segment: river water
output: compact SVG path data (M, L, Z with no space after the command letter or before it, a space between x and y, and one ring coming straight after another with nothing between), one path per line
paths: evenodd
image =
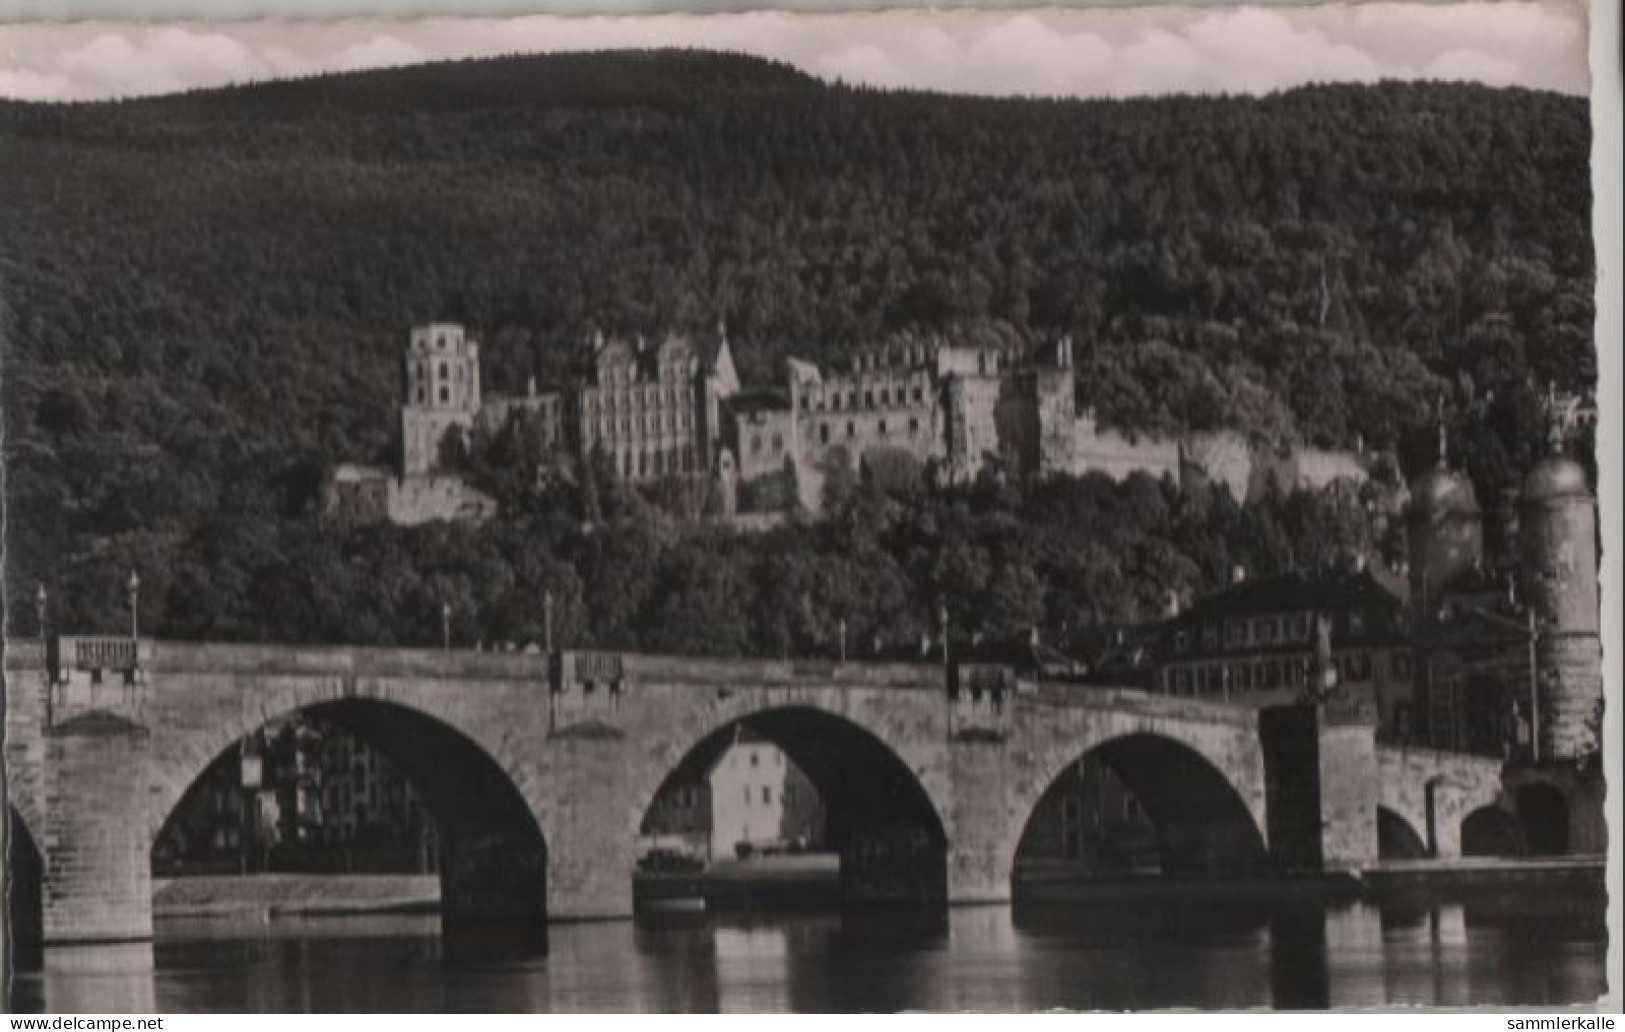
M1531 892L1492 902L1332 903L1303 898L1229 899L1168 895L964 908L924 913L713 915L633 922L554 924L538 939L491 931L442 936L438 917L409 915L334 917L263 922L161 921L154 944L51 950L43 973L22 976L12 988L15 1008L56 1012L369 1011L1029 1011L1052 1008L1095 1009L1544 1005L1593 1001L1606 992L1602 901Z

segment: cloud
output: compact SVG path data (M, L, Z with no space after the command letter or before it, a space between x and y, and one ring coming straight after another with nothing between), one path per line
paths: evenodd
M158 93L261 79L501 53L667 46L706 47L747 52L785 61L823 77L872 85L978 93L1092 96L1180 92L1266 92L1314 81L1372 81L1383 78L1445 78L1539 87L1579 94L1588 90L1584 9L1571 1L1380 3L1304 8L1147 8L994 12L891 11L878 13L802 14L766 11L726 14L268 22L208 25L27 24L0 26L0 96L66 100Z
M391 35L383 35L344 48L332 55L330 68L335 71L353 71L365 69L393 67L423 62L431 56L412 44Z

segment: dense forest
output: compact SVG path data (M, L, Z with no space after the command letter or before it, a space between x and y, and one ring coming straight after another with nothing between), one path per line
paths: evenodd
M334 462L388 456L406 327L431 317L465 320L482 337L488 385L563 380L590 329L727 328L745 380L770 382L788 353L824 363L892 333L940 331L1033 340L1066 331L1076 340L1079 398L1111 426L1172 431L1233 425L1261 438L1393 449L1407 474L1433 458L1431 410L1444 397L1457 450L1489 497L1511 485L1538 445L1540 389L1587 390L1594 380L1588 112L1583 100L1538 92L1436 84L1310 87L1261 98L1000 100L854 89L750 57L661 52L498 58L96 104L0 103L0 290L9 626L30 629L33 583L50 584L57 624L83 632L123 626L123 577L142 571L144 629L171 635L428 643L438 637L439 599L455 604L459 641L534 636L539 590L551 585L572 641L686 650L787 652L818 647L843 616L856 636L911 633L945 597L968 624L1059 628L1150 615L1167 592L1221 581L1233 559L1263 571L1325 560L1356 528L1347 498L1177 498L1165 484L1082 481L947 493L873 480L844 486L830 522L756 536L683 532L638 498L620 497L587 533L576 497L517 497L495 526L342 530L319 519L320 485Z

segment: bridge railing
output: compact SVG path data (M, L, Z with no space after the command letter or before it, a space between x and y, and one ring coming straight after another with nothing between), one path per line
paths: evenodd
M83 713L98 711L117 713L132 718L137 717L148 696L149 684L142 667L143 643L128 637L77 637L61 636L54 644L49 660L48 722L57 724Z
M137 641L130 638L95 637L85 638L63 639L63 645L71 645L71 653L66 657L75 670L117 669L126 670L134 669L139 665Z

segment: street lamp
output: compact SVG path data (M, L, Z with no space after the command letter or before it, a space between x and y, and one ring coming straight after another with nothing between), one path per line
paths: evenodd
M839 645L839 660L843 665L846 661L847 655L847 647L846 643L847 635L847 621L843 616L838 623Z
M544 643L546 652L551 654L553 650L553 629L554 597L550 588L544 591Z
M127 590L128 600L131 616L131 632L132 646L138 641L139 633L139 599L141 583L138 573L132 570L127 583Z
M35 596L35 608L38 633L41 640L45 640L47 629L47 617L48 595L47 590L41 582L37 586Z
M443 601L441 609L443 640L443 650L450 650L451 634L451 614L452 610L449 602Z

